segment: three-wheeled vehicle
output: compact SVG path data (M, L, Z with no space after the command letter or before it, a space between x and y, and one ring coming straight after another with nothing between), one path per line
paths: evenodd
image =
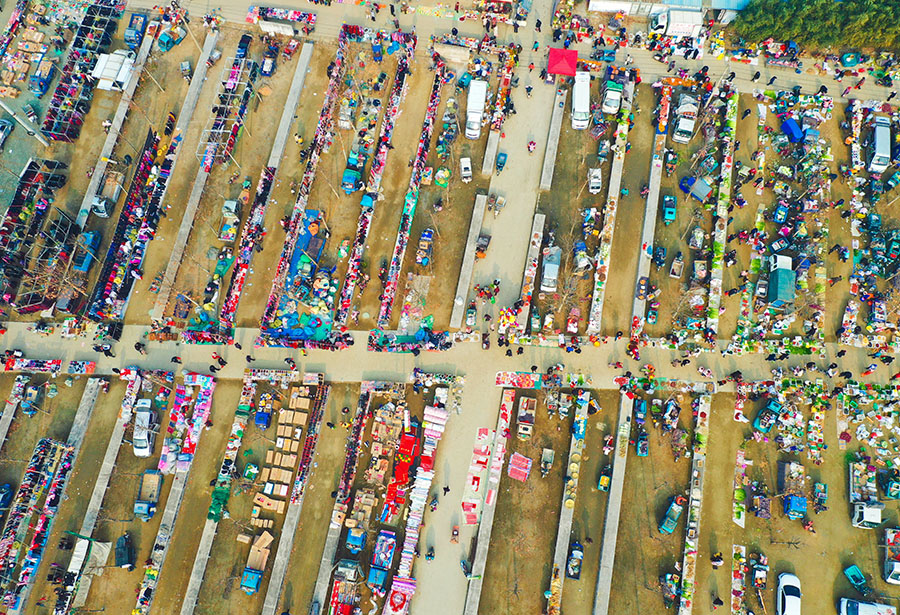
M675 197L671 195L665 195L663 198L663 220L665 225L667 226L674 222L676 218L677 208L677 201Z
M546 477L549 473L552 467L555 456L555 450L547 448L543 448L542 452L540 468L541 476Z
M674 258L671 266L669 275L671 278L680 279L683 272L684 260L682 252L679 251Z
M664 266L667 252L666 248L663 246L657 246L654 250L653 263L655 267L659 268Z
M469 183L472 179L472 168L471 159L467 157L460 158L460 162L461 178L464 183Z
M285 61L290 60L290 59L299 46L300 41L296 39L291 39L287 44L282 50L282 56Z
M466 313L465 322L467 327L474 327L477 321L477 312L474 300L468 307Z
M693 250L698 251L702 250L704 245L705 239L705 235L703 229L698 226L696 226L691 232L688 243L689 247Z
M649 438L648 433L645 429L641 428L638 433L635 444L636 448L637 457L646 457L649 453Z
M498 174L502 172L505 167L508 157L507 152L501 152L497 154L496 165L496 170Z
M676 495L671 498L670 502L665 514L658 527L658 531L663 534L672 534L676 528L681 515L687 502L684 496Z
M648 307L646 319L647 323L652 325L657 323L658 319L658 310L660 305L658 301L651 301L648 305Z
M208 58L206 62L207 68L211 68L222 56L222 51L218 49L213 49Z
M434 230L430 228L426 228L421 233L416 254L416 264L423 266L427 266L430 264L433 250L434 238Z
M584 552L583 547L579 541L573 541L570 545L569 554L566 566L566 577L575 580L579 580L581 572L582 562L584 558Z
M671 150L667 150L664 160L665 160L665 171L667 176L670 176L675 172L678 161L678 155L675 151Z
M476 242L476 258L484 258L485 256L491 240L491 236L486 234L480 234Z
M33 103L28 103L23 106L23 110L28 120L34 123L38 123L38 115Z
M644 425L646 421L647 411L647 401L643 398L639 397L635 397L632 408L635 422L638 426Z
M598 490L603 491L609 491L610 485L611 484L612 466L607 464L601 471L597 486Z
M852 565L844 569L844 574L856 590L864 597L870 596L873 592L872 588L869 586L866 578L859 567L855 565Z
M608 139L600 141L598 148L597 157L599 162L601 163L605 162L608 158L610 149L610 141Z
M813 509L816 514L827 510L828 488L827 484L816 482L814 485Z

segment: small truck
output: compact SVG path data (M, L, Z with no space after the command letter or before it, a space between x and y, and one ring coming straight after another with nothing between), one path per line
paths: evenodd
M240 587L247 595L252 595L258 592L270 552L269 547L273 541L273 537L268 531L264 531L252 544L246 565L242 575Z
M146 522L153 518L156 511L163 482L163 478L161 472L155 469L145 470L142 476L137 497L134 505L133 512L141 521Z

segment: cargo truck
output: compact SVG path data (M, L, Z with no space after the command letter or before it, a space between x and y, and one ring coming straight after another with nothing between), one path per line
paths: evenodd
M467 100L466 115L465 135L467 139L474 140L479 138L481 130L486 102L488 83L483 80L475 79L470 82Z
M112 214L123 189L124 176L121 172L113 171L109 171L105 175L100 193L95 196L92 203L92 212L100 218L109 218Z
M886 583L894 585L900 585L900 528L885 528L885 550L883 570L883 578Z
M248 595L252 595L258 592L260 587L265 568L270 552L269 547L274 538L268 531L264 531L253 543L245 568L242 574L240 588Z
M393 557L396 546L396 534L392 531L386 530L382 530L379 534L374 548L367 583L370 589L379 597L383 597L386 593L388 576L392 565Z
M689 37L698 38L703 26L703 12L699 10L669 9L650 14L650 32L675 38Z
M674 142L687 145L692 137L698 115L698 102L695 98L686 94L682 94L679 99L679 105L676 111L676 120L674 126L672 137Z
M517 435L520 440L528 440L532 437L535 422L536 412L536 399L528 397L520 397L517 416Z
M147 21L147 16L141 13L132 13L130 17L129 23L124 35L125 44L132 50L136 50L140 46L146 29Z
M48 59L45 53L37 63L38 67L34 74L29 78L29 89L37 98L41 98L48 90L56 71L56 67L52 60Z
M849 461L849 484L848 493L851 509L851 522L854 527L866 529L871 529L880 525L882 521L882 512L886 506L877 499L877 484L875 471L869 470L867 463L863 460Z
M163 477L159 470L151 469L145 471L142 476L137 497L133 509L134 514L142 521L147 522L155 515L163 482Z

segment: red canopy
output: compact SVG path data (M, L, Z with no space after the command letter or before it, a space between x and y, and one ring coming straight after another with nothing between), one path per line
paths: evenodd
M577 62L578 58L577 51L567 49L551 48L549 54L548 73L567 76L574 76L576 72Z

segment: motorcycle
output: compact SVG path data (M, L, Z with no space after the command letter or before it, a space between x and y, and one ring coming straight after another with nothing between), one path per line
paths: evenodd
M438 498L437 494L434 494L432 498L430 503L430 507L432 512L436 511L438 504Z
M430 547L426 553L425 559L428 561L432 561L435 557L434 546Z
M486 332L482 334L482 348L486 350L491 348L490 347L490 338L489 333Z
M533 141L529 141L527 145L527 149L529 153L530 154L534 152L536 148L536 142L532 140Z

